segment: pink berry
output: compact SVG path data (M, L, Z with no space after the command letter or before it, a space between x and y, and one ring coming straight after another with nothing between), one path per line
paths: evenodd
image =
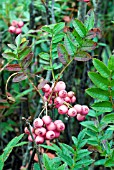
M45 125L47 125L51 123L52 121L50 117L51 116L43 116L42 119Z
M59 123L56 125L57 131L61 131L59 132L64 131L65 127L64 123L62 122L60 123Z
M59 97L64 98L67 96L67 91L65 90L60 90L59 93Z
M54 131L48 131L46 134L46 139L49 139L50 140L55 138L55 134Z
M67 114L69 115L67 116L74 117L77 115L77 112L75 108L71 108L69 109Z
M15 20L13 20L11 24L12 26L16 27L18 22Z
M35 134L39 136L45 136L46 132L46 129L43 127L35 129Z
M59 104L54 106L56 107L54 108L58 108L57 109L62 105Z
M34 128L38 128L43 126L43 122L42 119L38 118L36 118L33 123L34 127Z
M77 113L81 113L82 111L82 106L78 104L77 104L75 105L74 106L75 110L76 108Z
M70 103L71 103L71 101L70 96L69 98L68 96L64 98L65 102Z
M52 122L46 126L47 128L47 130L52 131L56 129L56 124L55 126L54 122Z
M64 101L61 97L56 97L54 100L54 104L57 105L62 105Z
M60 136L60 132L56 130L54 131L55 135L55 138L58 138Z
M68 111L68 107L65 105L61 105L58 109L58 113L61 114L66 114Z
M36 144L42 144L44 141L44 137L41 136L37 136L35 140Z
M66 86L64 82L62 81L58 81L60 82L57 82L56 86L55 86L57 90L57 91L64 90L65 90Z
M28 140L31 142L33 142L33 140L31 135L28 135ZM36 138L36 135L34 133L32 134L34 139Z
M24 26L24 25L23 21L18 21L20 22L17 22L18 27L20 28Z
M10 26L8 30L10 33L15 33L16 29L16 27L12 26Z
M25 127L24 130L25 134L28 134L29 136L30 133L27 127ZM31 131L33 134L34 130L34 129L31 125Z
M22 33L22 32L21 28L16 28L15 33L18 34Z
M56 126L58 123L62 123L62 121L61 120L55 120L54 123Z
M74 92L73 91L69 91L68 93L68 97L72 98L74 96Z
M86 105L82 105L82 110L81 114L83 115L87 115L89 111L89 109Z
M51 116L43 116L42 119L45 125L47 125L51 123L52 121L50 117Z
M77 114L77 119L78 121L82 121L85 120L85 116L81 115L82 114Z
M51 89L50 88L49 84L45 84L43 88L42 89L43 92L47 92Z
M74 95L71 99L71 103L74 103L76 101L76 97Z
M85 2L90 2L90 0L82 0Z

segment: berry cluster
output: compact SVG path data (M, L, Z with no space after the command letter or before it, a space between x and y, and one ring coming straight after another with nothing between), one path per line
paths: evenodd
M45 140L45 139L47 140L51 140L55 138L58 138L60 136L60 132L63 131L64 131L65 127L64 123L60 120L56 120L53 122L50 117L51 116L43 116L42 119L38 118L35 119L33 123L33 128L31 125L31 131L34 139L37 145L38 144L42 144ZM32 142L33 142L32 135L31 137L30 132L27 127L25 127L24 131L27 135L28 133L28 140Z
M18 34L22 33L22 29L21 29L24 25L23 21L19 21L13 20L10 27L9 27L8 31L11 33Z
M77 104L73 106L70 104L75 103L76 99L76 98L73 91L66 92L68 91L64 90L66 89L66 85L63 81L59 81L59 83L58 81L54 88L53 93L52 93L53 85L51 88L49 84L45 84L43 88L42 89L43 93L44 91L44 101L48 101L49 99L49 104L54 105L54 107L58 109L58 113L61 114L66 114L71 117L75 117L76 115L77 119L77 120L82 121L84 120L86 115L88 114L89 110L89 108L85 105L81 105ZM51 96L50 98L50 94L53 94Z

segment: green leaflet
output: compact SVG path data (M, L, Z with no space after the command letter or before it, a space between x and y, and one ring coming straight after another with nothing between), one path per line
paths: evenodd
M102 76L106 78L109 78L110 76L110 71L103 62L97 59L93 59L93 62L94 66L101 75Z
M103 90L108 90L108 88L110 84L108 80L100 75L100 74L94 72L90 72L88 73L89 77L95 85L99 88Z
M114 113L110 113L110 114L105 115L102 120L102 122L108 123L107 124L112 122L113 124L114 122Z
M101 102L97 102L91 105L93 106L91 106L94 110L98 111L103 112L111 112L113 110L111 102L107 101L103 101Z
M88 31L92 29L94 26L94 19L95 21L94 16L94 12L91 8L91 11L90 9L85 17L85 19L84 24L86 28Z
M110 96L109 92L101 89L100 88L92 87L93 88L88 88L86 91L86 93L90 95L92 97L98 99L102 101L109 101L109 96Z

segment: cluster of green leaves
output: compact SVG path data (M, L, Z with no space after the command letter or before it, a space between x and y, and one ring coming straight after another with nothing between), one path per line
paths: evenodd
M113 139L113 131L114 129L110 128L109 128L108 124L112 124L114 121L114 114L112 113L109 114L104 116L100 121L97 117L104 113L103 112L93 111L95 110L90 110L89 114L87 115L93 118L93 120L86 121L79 123L85 128L87 128L86 133L87 144L90 146L87 148L95 152L99 153L102 158L103 159L97 160L94 164L95 166L100 165L104 165L106 167L113 167L114 165L114 153L113 144L114 146Z
M4 149L4 153L3 151L2 155L0 155L0 170L3 170L4 164L4 163L7 159L12 151L14 147L18 147L28 143L29 142L19 142L22 138L24 135L25 134L21 134L21 135L12 139Z
M79 133L79 134L77 138L72 136L73 144L74 142L73 147L72 147L68 145L63 143L59 143L59 146L55 145L57 144L52 144L52 146L41 145L42 147L55 151L56 155L57 155L54 159L50 159L46 154L43 154L43 158L44 166L47 170L51 170L53 166L53 170L63 170L67 169L74 170L83 168L83 169L87 168L90 164L92 164L94 160L90 158L91 151L90 153L87 149L83 149L83 148L87 142L87 139L84 139L84 138L86 134L86 128Z
M96 99L94 105L93 103L92 108L96 110L96 111L109 112L113 111L114 107L114 56L111 56L109 59L107 67L102 61L101 61L97 59L93 59L93 64L97 71L98 72L90 72L88 73L89 77L94 84L94 86L90 88L87 89L86 92L88 94L92 97Z

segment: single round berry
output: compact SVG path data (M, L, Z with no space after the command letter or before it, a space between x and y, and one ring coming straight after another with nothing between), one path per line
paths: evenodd
M35 134L39 136L45 136L46 132L46 129L43 127L35 129Z
M47 125L51 123L52 121L50 117L51 116L43 116L42 119L45 125Z
M82 121L85 120L85 116L80 114L77 114L77 119L78 121Z
M62 123L62 121L61 120L55 120L54 123L56 126L58 123Z
M59 93L59 97L64 98L67 96L67 91L65 90L60 90Z
M38 118L36 118L33 123L34 128L38 128L43 126L43 122L42 119Z
M35 140L36 144L42 144L44 141L44 137L41 136L37 136Z
M28 140L31 142L33 142L32 136L30 135L28 135ZM34 139L36 138L36 136L33 132L32 134Z
M58 113L61 114L66 114L68 111L68 107L65 105L61 105L58 109Z
M75 104L77 105L74 105L75 110L76 108L77 113L81 113L82 111L82 106L79 104Z
M15 33L18 34L22 33L22 32L21 28L16 28Z
M45 84L43 88L42 89L43 92L47 92L51 89L50 88L49 84Z
M69 91L68 93L68 97L72 98L74 96L74 92L73 91Z
M86 105L82 105L82 110L81 114L83 115L87 115L89 111L89 109Z
M77 112L75 108L71 108L69 109L67 114L69 115L67 116L74 117L77 115Z
M55 87L57 91L64 90L65 90L66 86L64 82L63 81L59 81L59 83L58 81Z
M65 130L65 126L63 122L61 122L56 125L57 131L61 131L60 132Z
M72 103L71 102L70 96L69 98L68 96L64 98L64 101L68 103Z
M10 33L15 33L16 29L16 27L12 26L10 26L8 30Z
M18 21L20 22L17 22L18 27L20 28L24 26L24 22L22 21Z
M30 132L26 126L24 129L25 134L28 134L29 136ZM31 126L30 126L32 134L34 132L34 128Z
M15 20L13 20L11 24L12 26L16 27L18 22Z
M47 131L46 135L46 139L49 139L50 140L55 138L55 135L54 131Z
M64 101L61 97L56 97L54 100L54 104L57 105L62 105Z
M71 99L71 103L74 103L76 101L76 97L74 95Z
M55 138L58 138L60 136L60 132L56 130L54 131L55 135Z
M55 126L54 122L52 122L46 126L47 130L52 131L56 129L56 124Z

